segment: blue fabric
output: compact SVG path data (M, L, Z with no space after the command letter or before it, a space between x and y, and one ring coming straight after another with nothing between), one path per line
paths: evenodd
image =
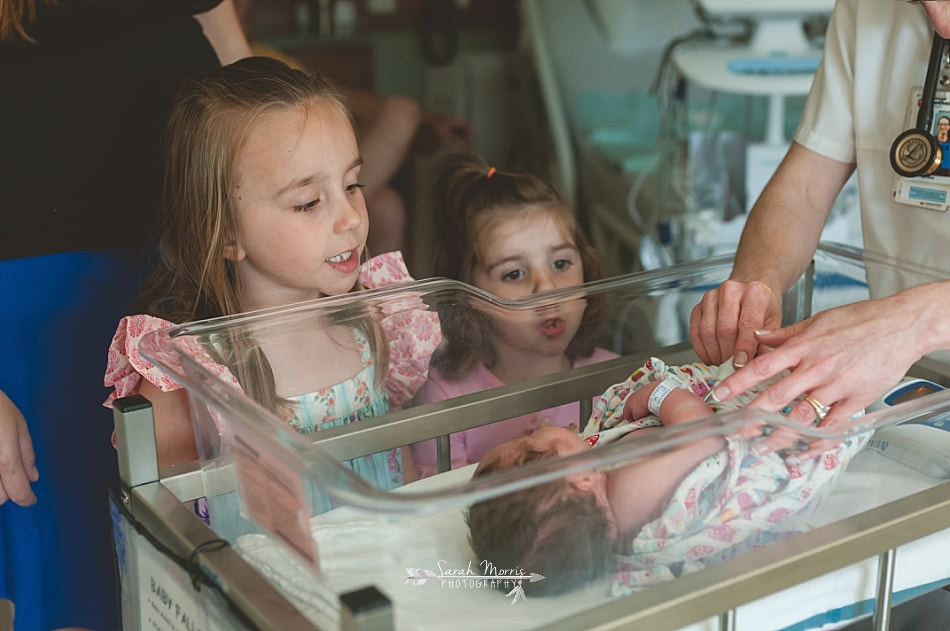
M780 631L808 631L814 629L819 629L829 624L840 624L844 622L853 622L858 619L873 615L876 603L875 599L867 599L817 614L790 626L785 627ZM946 586L946 579L941 580L895 592L892 595L892 608L909 601Z
M27 508L8 502L0 507L0 597L14 600L16 631L40 631L76 625L100 631L116 630L116 587L105 482L118 485L117 458L110 442L112 423L110 411L100 405L108 393L102 383L108 347L120 316L137 290L141 266L133 257L118 252L68 253L0 261L0 386L27 418L41 479L32 486L39 502Z

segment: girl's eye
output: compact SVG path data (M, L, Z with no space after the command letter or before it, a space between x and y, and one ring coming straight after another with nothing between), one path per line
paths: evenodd
M558 259L553 264L554 269L561 271L567 270L573 265L572 261L565 259Z
M311 210L319 203L320 199L316 199L301 205L295 205L293 208L295 212L306 212Z
M513 281L522 279L526 273L522 269L517 269L506 273L502 277L502 279L508 281Z
M365 185L359 183L356 183L345 186L345 191L348 193L355 193L358 189L362 189Z

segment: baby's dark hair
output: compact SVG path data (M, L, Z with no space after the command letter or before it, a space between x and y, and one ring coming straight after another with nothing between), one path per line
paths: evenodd
M446 156L437 175L434 194L438 232L433 254L434 274L472 284L472 272L478 257L476 246L478 232L491 220L512 216L543 206L555 213L571 236L578 251L583 269L583 282L602 279L603 269L600 254L591 246L575 218L572 210L553 187L542 179L528 173L491 167L478 155L464 150ZM463 304L443 315L443 330L458 331L455 337L446 336L443 345L433 359L433 363L447 378L463 376L478 360L490 367L493 363L493 353L490 346L491 324L485 317ZM572 360L589 356L595 348L603 319L602 298L589 298L583 323L564 354Z
M471 546L480 563L487 561L497 568L520 569L525 573L540 573L545 579L526 586L534 595L553 596L576 590L605 576L611 569L613 545L610 536L610 525L604 508L599 505L594 494L577 491L567 480L558 480L479 502L470 507L466 518ZM475 477L557 455L556 449L546 451L526 450L516 462L496 460L478 467ZM510 587L499 585L505 592Z

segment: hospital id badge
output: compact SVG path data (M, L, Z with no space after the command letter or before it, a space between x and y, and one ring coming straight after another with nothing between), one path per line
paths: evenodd
M944 212L950 208L950 93L942 90L935 93L931 134L936 138L943 155L940 165L931 175L916 177L903 177L895 174L892 196L895 202L922 208ZM922 87L914 87L905 118L905 128L909 129L915 127L923 90Z

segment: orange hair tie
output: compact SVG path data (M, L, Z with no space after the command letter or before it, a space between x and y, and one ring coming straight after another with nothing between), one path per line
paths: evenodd
M488 171L487 170L486 179L490 179L496 171L496 167L490 167Z

